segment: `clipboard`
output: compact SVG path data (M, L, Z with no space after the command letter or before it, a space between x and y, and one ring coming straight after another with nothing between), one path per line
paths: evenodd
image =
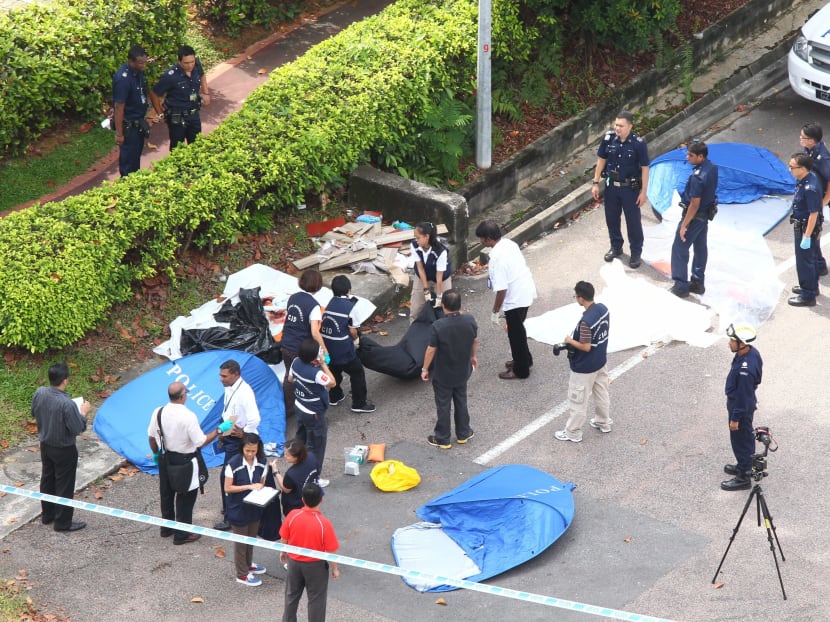
M258 490L252 490L243 498L243 502L261 507L264 507L270 504L276 498L279 493L278 489L266 486Z

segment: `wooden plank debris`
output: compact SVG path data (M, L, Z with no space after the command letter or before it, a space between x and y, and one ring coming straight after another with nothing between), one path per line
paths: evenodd
M319 252L291 262L296 269L303 270L314 267L322 271L336 269L363 261L371 261L380 260L380 265L385 265L398 285L408 285L409 279L406 273L394 265L394 259L399 250L408 251L408 243L405 249L401 249L401 243L414 239L415 229L399 230L389 225L384 226L379 223L354 223L347 223L327 232L317 240L329 245L325 253ZM445 224L437 226L437 234L443 235L449 232ZM381 247L394 244L387 249Z

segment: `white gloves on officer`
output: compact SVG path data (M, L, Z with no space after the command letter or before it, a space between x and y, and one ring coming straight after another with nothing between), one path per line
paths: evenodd
M500 326L501 322L500 324L499 312L495 312L491 313L491 321L495 324Z

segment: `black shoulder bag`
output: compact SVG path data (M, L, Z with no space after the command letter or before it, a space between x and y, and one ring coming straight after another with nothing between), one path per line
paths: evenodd
M168 479L169 484L172 490L177 493L185 493L189 492L193 474L193 454L185 454L177 452L167 451L165 445L163 429L161 419L162 407L157 412L157 421L161 443L159 455L160 468L163 460L164 470Z

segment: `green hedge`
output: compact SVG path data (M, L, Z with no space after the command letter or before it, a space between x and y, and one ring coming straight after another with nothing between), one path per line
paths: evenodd
M268 81L248 97L244 107L194 144L177 150L152 167L63 202L37 206L0 221L0 344L40 351L72 344L103 319L111 305L128 300L133 282L175 261L175 253L185 239L200 245L229 242L245 227L254 208L281 208L301 203L307 194L343 184L351 170L380 153L411 153L421 148L428 117L449 97L462 98L473 94L476 59L477 0L400 0L379 15L362 21L319 45L298 60L272 72ZM498 26L494 28L494 53L529 61L544 35L562 28L555 14L537 14L533 20L512 9L511 0L497 0L494 6ZM544 5L543 0L528 0L527 6Z
M306 191L338 184L378 146L416 132L417 120L435 92L469 82L475 66L476 5L474 0L454 0L435 7L429 0L403 0L380 14L353 26L316 47L300 59L273 72L268 82L248 97L244 108L191 146L179 150L145 170L62 202L36 206L0 221L0 276L0 343L36 351L62 347L77 340L104 318L112 304L129 299L131 284L174 259L181 242L195 230L199 244L227 242L245 226L250 204L284 206L302 202Z
M0 14L0 155L19 153L46 128L56 120L75 115L90 118L102 115L102 104L110 100L112 74L126 59L127 51L134 42L143 45L150 55L169 57L182 39L186 23L186 3L174 0L81 0L69 3L35 4ZM150 65L148 80L165 68Z

